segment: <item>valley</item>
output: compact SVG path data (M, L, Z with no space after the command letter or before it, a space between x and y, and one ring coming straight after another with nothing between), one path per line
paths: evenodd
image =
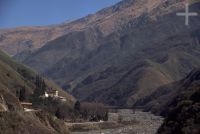
M0 29L0 134L71 134L181 134L200 134L200 127L200 24L200 0L122 0L114 5L103 9L99 11L76 20L60 24L45 26L28 26L6 29ZM197 14L189 18L189 24L185 26L184 17L177 16L177 13L183 13L187 11Z
M159 128L163 121L163 118L158 116L156 116L150 113L146 112L141 112L140 110L136 110L133 114L133 110L121 109L119 112L119 113L122 117L122 122L125 121L132 121L132 123L120 126L112 129L108 129L104 128L104 129L99 128L95 128L98 130L92 130L85 132L72 132L72 134L103 134L101 133L108 134L141 134L145 133L150 134L155 134L158 128ZM90 125L92 125L91 123ZM107 127L109 127L108 125Z
M16 59L29 66L55 82L65 90L73 95L81 101L95 101L109 105L128 106L130 107L136 104L140 105L139 99L144 98L154 92L161 86L177 81L183 78L191 71L195 68L200 66L199 56L200 56L199 34L200 28L199 21L199 17L192 17L190 23L190 27L186 27L183 22L183 18L175 16L177 12L183 12L185 7L185 0L178 1L174 0L167 2L160 0L145 0L141 1L137 0L125 0L111 7L98 12L90 17L86 17L65 25L75 27L78 23L84 29L73 30L53 40L49 41L43 46L37 50L33 51L29 55L22 58L16 54ZM190 10L199 13L199 1L191 1ZM98 22L95 18L99 18Z

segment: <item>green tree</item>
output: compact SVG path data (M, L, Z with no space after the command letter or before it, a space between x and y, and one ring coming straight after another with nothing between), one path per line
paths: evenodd
M41 78L38 74L35 79L35 82L36 88L34 92L34 95L39 96L43 95L45 92L46 88L46 84L44 80L42 78L42 76Z
M80 109L81 105L79 101L76 101L75 106L74 104L74 109L79 112L80 112Z
M19 100L21 101L25 101L26 99L26 91L24 86L19 92Z

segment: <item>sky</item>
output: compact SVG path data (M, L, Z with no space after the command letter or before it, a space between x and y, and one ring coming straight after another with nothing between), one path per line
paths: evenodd
M101 9L112 5L122 0L0 0L0 28L10 28L22 26L42 26L46 25L59 24L65 22L74 20L96 12Z

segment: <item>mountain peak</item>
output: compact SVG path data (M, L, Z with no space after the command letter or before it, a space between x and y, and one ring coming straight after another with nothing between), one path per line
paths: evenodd
M4 35L1 39L1 47L14 54L24 63L30 66L54 80L61 86L65 87L81 100L95 100L109 104L116 105L132 105L140 98L147 96L161 86L181 79L195 67L200 66L199 57L199 41L197 37L199 30L199 17L191 17L190 25L188 28L184 23L184 17L177 17L175 13L184 11L186 0L124 0L113 6L104 9L94 14L72 22L62 25L51 27L32 29L26 29L4 33ZM190 11L194 11L199 12L199 3L190 5Z

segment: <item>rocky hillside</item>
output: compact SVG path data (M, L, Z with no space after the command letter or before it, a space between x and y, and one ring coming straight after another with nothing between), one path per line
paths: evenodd
M14 111L16 112L0 112L0 133L3 134L45 134L68 134L70 133L66 127L65 128L64 122L59 120L54 117L51 116L51 115L44 112L35 112L37 113L31 112L26 112L26 113L18 111Z
M36 73L30 69L22 65L11 59L11 58L1 51L0 52L0 107L0 133L5 133L9 134L14 133L18 134L25 133L33 134L38 133L52 134L53 133L68 133L67 128L63 128L63 125L61 121L57 119L55 120L52 115L46 113L46 111L42 112L34 112L26 113L24 112L20 102L17 93L19 91L21 92L24 88L24 97L27 99L24 101L30 101L31 96L36 89L35 80ZM55 89L60 91L60 95L67 97L67 103L70 107L75 98L65 92L52 82L44 78L47 87Z
M196 134L200 133L200 128L198 127L200 124L200 97L200 70L194 70L193 72L180 82L178 87L176 91L176 95L173 96L173 99L169 100L164 104L162 108L163 110L164 108L167 113L166 119L161 127L158 131L158 133L166 134L177 133L187 134L188 133ZM164 99L164 97L161 98Z
M44 43L36 43L39 49L35 49L31 54L25 55L18 53L17 58L21 59L21 61L37 70L53 80L81 100L97 101L113 105L132 105L138 103L138 100L150 95L160 87L169 83L177 81L183 78L194 68L200 66L199 56L200 58L200 30L199 17L191 17L189 26L184 26L184 18L175 16L177 12L184 12L185 2L190 2L190 11L200 13L200 5L199 0L192 1L180 0L170 0L166 1L160 0L123 0L123 1L111 7L102 10L94 14L70 23L58 27L64 31L65 35L60 34L58 38L54 39L49 39L47 43L43 46ZM3 30L2 33L10 33L6 30ZM55 25L53 29L59 29Z
M86 29L90 29L91 27L95 27L99 29L103 34L104 36L108 35L120 27L124 23L133 18L135 18L141 15L147 8L142 6L143 2L138 0L123 0L123 1L111 7L106 8L100 11L95 14L91 14L85 17L72 22L66 23L59 25L55 25L43 27L23 27L11 29L1 29L0 32L0 48L7 52L8 53L13 56L16 55L19 60L21 60L32 52L40 48L46 44L48 42L55 39L60 36L76 31L83 31ZM145 3L149 5L149 9L155 6L160 3L162 2L158 0L155 0L155 2L151 2ZM135 7L139 5L141 6L139 7ZM140 10L136 9L140 8Z
M149 96L139 100L136 104L135 106L137 106L137 104L141 106L142 105L145 109L143 110L152 112L155 114L160 115L165 117L165 121L159 129L157 133L162 134L170 134L175 133L188 134L186 133L199 134L200 130L198 126L200 125L199 119L200 113L200 105L199 101L200 95L200 69L195 69L190 73L183 79L166 85L159 88Z
M36 89L35 80L37 73L28 68L23 65L22 65L11 59L11 58L1 51L0 52L0 74L1 72L0 81L0 102L7 105L9 110L10 109L15 110L15 108L20 108L19 102L16 96L17 91L20 91L23 87L25 90L25 97L26 95L28 99L32 93L33 95L34 90ZM50 81L44 78L47 85L47 87L52 88L56 90L60 91L60 95L65 96L68 100L71 103L74 99L73 97L65 92L61 89L57 85Z

